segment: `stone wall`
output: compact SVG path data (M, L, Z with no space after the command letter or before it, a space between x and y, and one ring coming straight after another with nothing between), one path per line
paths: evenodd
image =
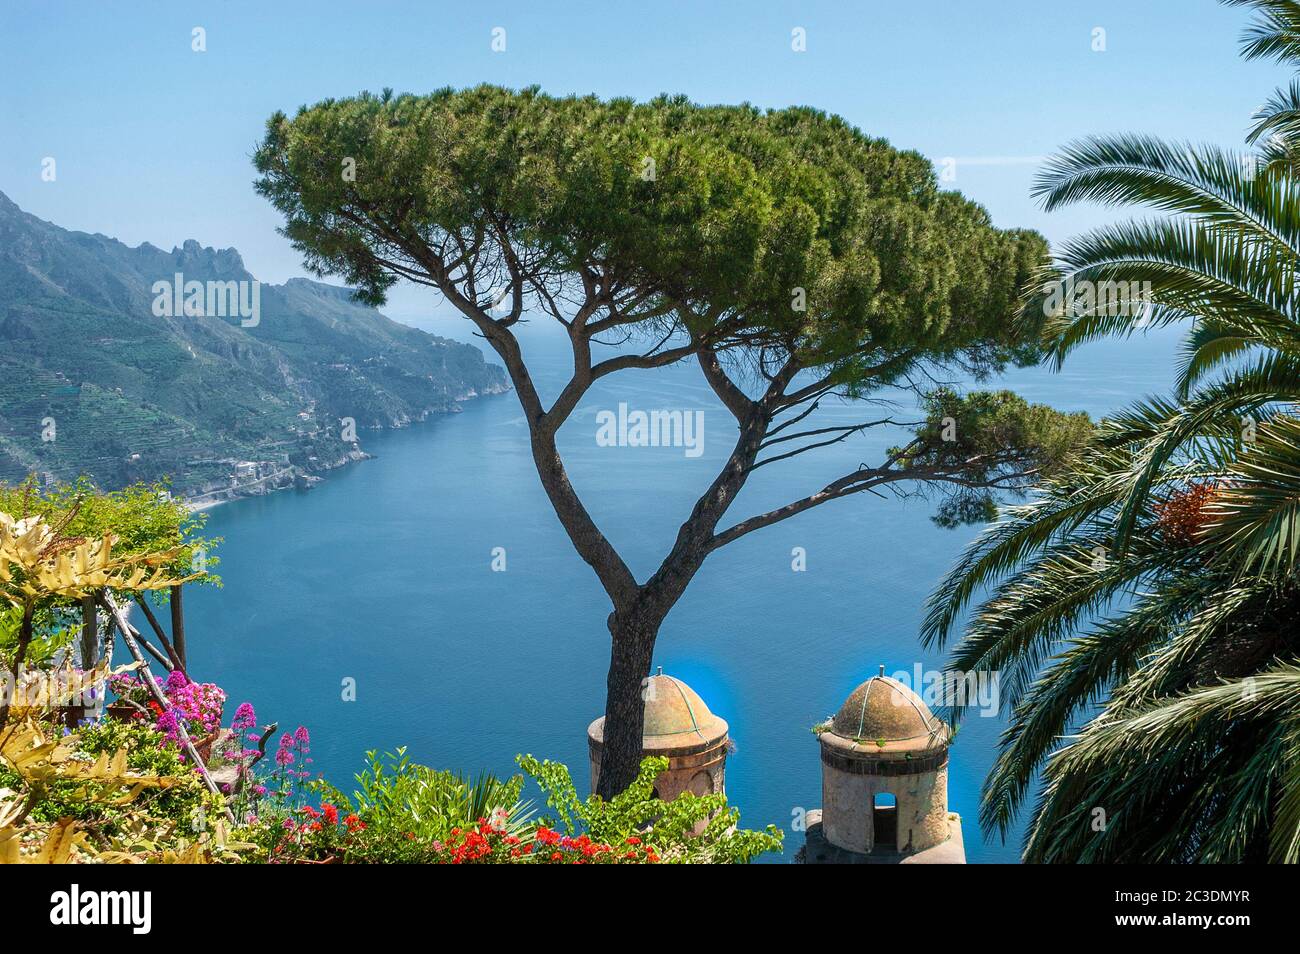
M729 746L729 738L725 736L717 742L704 748L669 750L646 749L642 756L665 756L669 758L669 768L656 778L655 791L660 799L670 801L687 790L697 795L725 793L725 763ZM600 772L601 746L593 743L589 745L591 765L591 792L596 792Z
M947 805L947 764L933 772L903 775L887 775L851 773L823 763L823 826L826 839L833 845L854 852L869 853L875 848L874 807L876 795L889 794L895 796L899 851L924 851L949 837Z

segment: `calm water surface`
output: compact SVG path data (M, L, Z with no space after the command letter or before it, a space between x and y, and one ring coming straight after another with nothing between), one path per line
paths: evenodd
M223 684L234 703L250 699L262 720L310 727L316 768L346 789L366 750L406 746L411 757L434 766L511 773L518 751L566 761L583 790L588 782L585 729L601 713L608 656L607 602L590 569L574 554L538 483L517 401L508 394L466 402L463 413L395 432L363 435L363 447L378 457L335 473L316 489L226 504L210 512L209 533L226 538L219 552L224 589L196 588L186 604L191 663L196 675ZM976 530L938 530L927 502L862 496L834 503L744 538L712 556L662 628L655 663L690 683L729 724L738 749L727 764L727 790L746 824L785 827L788 857L803 839L789 830L793 811L820 805L819 749L810 730L881 664L889 671L941 665L941 655L921 651L916 636L924 598ZM570 474L587 506L642 580L652 571L730 448L735 426L692 366L616 375L589 395L561 434ZM1163 336L1091 346L1057 375L1041 369L1014 372L1006 382L1028 398L1099 415L1169 385L1173 339ZM864 461L875 462L898 434L878 433L758 471L731 513L736 519L805 495ZM1020 842L984 841L976 825L979 786L992 761L1001 719L970 718L951 754L949 807L963 815L970 862L1015 861ZM598 448L595 414L622 401L633 409L704 409L705 453L692 460L679 448ZM527 333L528 353L543 391L554 394L566 373L564 343L538 329ZM879 415L832 407L826 418L846 423ZM347 676L357 680L357 701L342 702L341 683ZM807 572L790 569L794 546L807 550ZM494 547L507 550L507 572L490 570ZM464 338L463 327L440 323L429 330Z

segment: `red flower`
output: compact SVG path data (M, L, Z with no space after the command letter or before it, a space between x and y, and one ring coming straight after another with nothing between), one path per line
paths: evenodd
M1206 529L1215 517L1212 506L1218 493L1218 487L1212 483L1192 483L1185 489L1175 491L1164 500L1154 505L1157 528L1165 542L1176 547L1190 547L1201 540Z
M330 825L337 825L339 818L337 807L329 804L322 804L322 812L326 823Z

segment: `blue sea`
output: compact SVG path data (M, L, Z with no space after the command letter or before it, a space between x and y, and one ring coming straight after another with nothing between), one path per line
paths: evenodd
M376 458L336 471L315 489L228 503L209 511L208 534L221 536L221 588L189 587L187 625L192 674L223 685L234 703L252 701L262 721L310 728L315 768L346 790L366 751L406 747L410 757L433 766L510 774L520 751L560 760L571 766L581 791L589 784L585 728L602 713L608 655L607 602L592 572L573 552L534 474L525 425L514 393L467 401L462 411L397 431L362 433L362 446ZM785 829L787 858L803 843L791 821L820 803L820 764L812 726L834 711L857 684L876 672L941 667L943 654L923 651L916 638L925 598L978 529L942 530L931 522L931 503L863 495L830 504L744 538L712 556L661 629L655 664L688 682L729 725L737 748L727 764L727 793L748 828L773 824ZM569 473L588 508L641 580L651 573L731 447L735 425L692 365L616 374L599 382L560 434ZM1056 373L1044 368L1016 370L991 386L1010 386L1032 400L1099 416L1170 385L1176 336L1165 332L1088 346ZM863 462L876 462L900 434L882 430L757 471L730 514L738 519L811 492ZM1001 718L968 718L951 753L949 808L962 814L969 862L1016 862L1021 838L985 840L978 829L978 790L995 756ZM596 443L597 414L624 402L631 409L703 410L704 452L692 458L680 447L605 447ZM570 370L566 342L555 333L534 324L523 331L527 356L543 395L555 395ZM885 416L878 408L827 407L823 419L843 423ZM442 319L425 322L427 330L469 341L466 326ZM494 548L505 550L505 572L492 570ZM794 548L804 548L806 570L792 570ZM346 679L355 679L356 701L343 701Z

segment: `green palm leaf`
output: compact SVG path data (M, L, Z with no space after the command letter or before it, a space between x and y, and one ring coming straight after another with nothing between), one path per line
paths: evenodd
M1227 547L1224 557L1242 572L1285 573L1294 569L1300 549L1300 421L1289 417L1278 417L1259 426L1257 441L1246 446L1230 470L1228 482L1216 498L1213 508L1217 521L1211 532L1223 539Z
M1255 843L1258 828L1271 816L1270 802L1283 774L1278 759L1269 766L1258 761L1259 747L1276 756L1300 715L1300 667L1282 666L1255 676L1200 689L1136 712L1113 712L1096 719L1051 759L1045 773L1050 796L1033 822L1026 849L1026 860L1061 860L1062 853L1093 861L1132 859L1136 855L1150 861L1242 859L1245 847ZM1194 858L1184 857L1186 824L1151 828L1149 813L1157 813L1172 822L1209 797L1224 803L1225 809L1192 846ZM1246 729L1259 733L1266 744L1238 754L1234 772L1214 771L1212 761L1234 759L1227 741L1247 734ZM1124 805L1126 810L1106 812L1106 826L1101 831L1082 823L1092 810Z
M1254 8L1260 13L1244 34L1242 45L1242 55L1248 59L1262 58L1291 63L1300 62L1300 4L1292 0L1222 0L1227 6L1246 6Z

